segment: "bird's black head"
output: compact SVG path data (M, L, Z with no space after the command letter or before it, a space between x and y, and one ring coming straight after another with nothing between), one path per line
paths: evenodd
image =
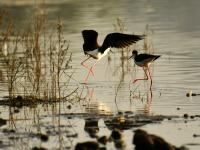
M132 53L133 57L134 56L138 55L138 51L137 50L133 50Z
M133 58L134 59L136 55L137 57L138 53L137 50L133 50L132 53L132 54L129 59Z

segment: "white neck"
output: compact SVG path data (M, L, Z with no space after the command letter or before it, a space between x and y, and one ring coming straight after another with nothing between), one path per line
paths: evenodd
M107 48L104 52L103 54L99 52L97 55L98 60L99 60L108 54L108 53L111 49L112 48Z
M97 50L99 49L96 49L92 51L87 51L87 54L96 59L99 60L105 56L107 55L110 50L110 48L108 48L103 52L105 53L101 53Z

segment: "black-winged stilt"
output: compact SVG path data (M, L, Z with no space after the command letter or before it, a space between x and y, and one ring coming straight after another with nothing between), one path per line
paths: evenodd
M162 55L153 55L144 53L142 54L138 54L138 51L137 50L133 50L132 52L132 56L128 59L133 58L135 63L135 64L143 68L144 72L145 72L146 78L138 79L136 79L132 82L134 83L139 80L148 80L148 76L147 71L149 74L149 75L151 82L151 86L152 84L152 80L149 68L150 64L161 56Z
M129 46L134 43L135 43L140 40L144 39L145 35L124 34L122 33L111 33L106 36L102 45L100 46L97 41L98 34L96 31L92 30L84 30L83 29L82 34L84 40L83 49L85 54L89 56L89 57L82 62L80 64L90 71L88 73L84 81L86 82L90 74L94 75L93 70L93 68L100 59L106 55L111 50L109 49L113 47L116 48L124 48ZM93 58L97 60L91 67L88 67L88 66L84 64L88 59Z

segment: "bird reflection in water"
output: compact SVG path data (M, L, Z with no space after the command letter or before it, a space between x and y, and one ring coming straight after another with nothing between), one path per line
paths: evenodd
M149 91L147 91L147 95L146 104L144 106L144 113L146 114L150 114L151 110L151 106L153 95L153 94L151 87Z
M88 101L95 99L95 96L94 87L89 87L89 85L88 84L84 84L84 89L86 89L86 94L83 98L86 100L90 100Z
M85 112L86 112L88 116L85 119L85 123L84 130L88 133L91 138L97 138L97 135L99 131L99 127L98 125L99 119L101 119L103 117L108 116L112 116L113 114L109 107L105 104L101 102L96 100L91 100L93 101L89 101L87 105L85 107Z
M91 138L96 138L97 136L98 131L99 133L99 129L98 124L99 118L86 118L85 121L84 131L86 131L89 135Z
M143 104L145 101L144 107L141 109L136 110L140 113L145 114L150 114L151 112L151 105L153 97L153 92L151 88L143 94L141 95L140 91L139 93L136 93L135 90L133 91L135 92L131 92L131 101L135 101L136 103L136 100L140 100Z
M91 89L87 86L86 85L87 89L87 93L86 98L89 98L90 100L95 98L94 89L95 88L91 88Z

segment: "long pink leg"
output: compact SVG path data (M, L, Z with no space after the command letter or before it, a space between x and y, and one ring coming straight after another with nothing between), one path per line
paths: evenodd
M90 74L90 69L85 79L84 80L85 84L86 83Z
M93 69L98 62L97 60L92 66L91 68L90 66L90 70L93 74L94 77Z
M91 72L92 73L94 77L93 69L95 65L96 65L98 61L96 62L91 66L93 67L90 67L88 74L85 79L84 82L86 83L88 78Z
M81 65L87 69L88 71L89 69L89 73L91 73L94 77L94 74L91 68L90 68L85 64L84 63L92 57L89 57L86 59L82 62L81 61Z
M143 67L144 73L145 71L146 78L142 78L136 79L132 82L135 83L139 80L148 80L148 77L145 67Z

